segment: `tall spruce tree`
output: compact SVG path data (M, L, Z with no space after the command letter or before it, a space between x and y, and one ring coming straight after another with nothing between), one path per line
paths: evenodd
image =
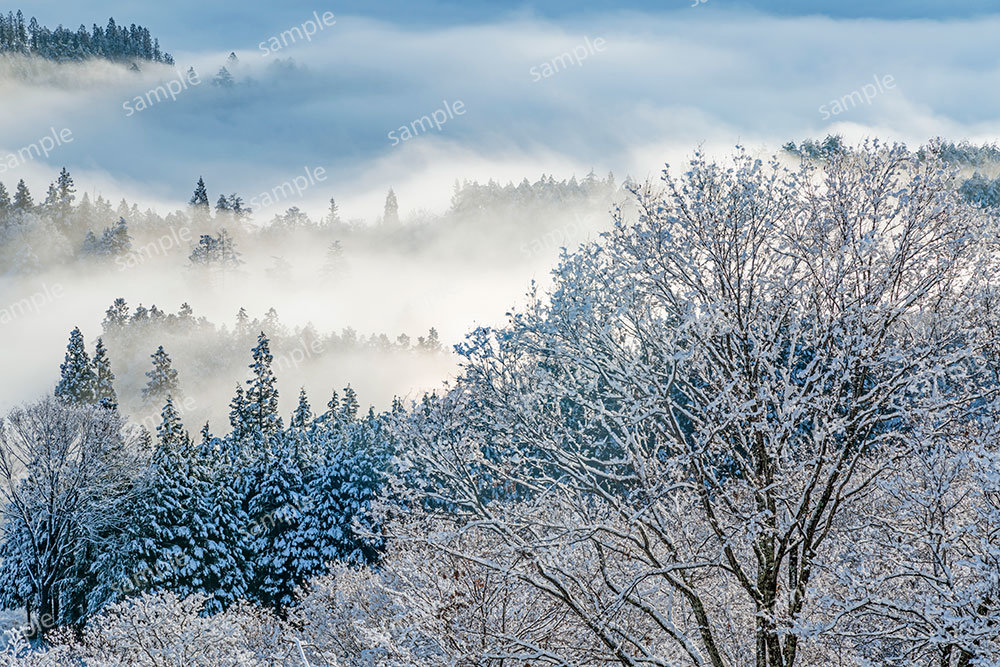
M248 430L260 445L264 445L268 438L275 436L282 429L282 422L278 408L278 393L275 376L271 368L273 358L269 349L269 340L263 331L258 336L257 344L252 351L251 377L247 382L247 389L245 393L245 414Z
M111 368L110 361L102 338L98 338L92 363L94 375L94 397L98 405L107 409L116 410L118 406L116 393L114 387L115 376Z
M90 404L95 402L95 385L97 380L85 347L84 336L77 326L71 331L64 362L60 367L61 378L55 389L55 396L71 404Z

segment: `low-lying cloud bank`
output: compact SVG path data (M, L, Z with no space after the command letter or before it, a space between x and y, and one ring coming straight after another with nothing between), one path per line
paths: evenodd
M999 64L982 53L1000 28L1000 17L938 21L906 21L784 17L721 9L710 4L662 14L625 11L551 20L528 14L497 21L435 27L378 21L336 11L336 23L303 40L292 29L313 17L311 9L292 21L282 12L265 31L260 22L232 25L230 46L175 52L177 68L146 64L139 73L108 63L0 62L0 126L0 157L17 152L62 128L74 138L1 174L9 189L23 177L39 200L61 165L71 169L80 190L118 200L121 196L164 213L184 206L199 175L209 182L211 197L236 192L246 199L274 191L306 171L323 168L325 178L255 211L258 225L292 205L318 216L335 196L346 220L372 221L380 214L388 187L395 188L403 217L448 209L454 180L518 181L545 173L582 178L589 171L655 178L663 162L681 163L699 145L710 153L726 152L737 142L767 154L788 140L841 132L850 142L868 135L918 144L933 136L991 142L1000 134L1000 92L983 82L995 80ZM55 270L29 285L0 283L4 304L61 285L73 293L3 328L5 362L19 369L12 377L22 386L0 398L4 406L43 391L54 377L67 331L79 323L93 340L103 309L117 296L174 310L185 300L217 322L227 321L240 305L260 313L273 306L298 327L313 319L330 330L352 325L366 333L417 333L438 325L448 341L491 314L495 318L552 264L557 247L487 270L456 256L446 264L425 255L371 260L356 283L338 288L337 298L318 286L261 288L258 302L223 292L203 293L160 270L85 279ZM604 218L565 238L567 246L610 224L610 215ZM267 284L265 255L245 284ZM865 85L889 75L894 85L867 96ZM260 50L273 36L282 39L281 50ZM463 109L438 124L437 110ZM402 127L410 128L406 141L392 141ZM534 237L520 232L529 251ZM171 49L169 29L159 31ZM218 76L224 65L233 79ZM190 67L200 82L191 85Z

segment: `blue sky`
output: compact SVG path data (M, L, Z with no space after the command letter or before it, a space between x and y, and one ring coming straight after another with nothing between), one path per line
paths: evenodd
M195 2L191 0L139 3L128 0L96 0L85 3L71 3L64 0L34 0L24 13L37 16L42 23L54 25L62 23L68 26L103 24L110 14L128 22L149 24L172 48L187 49L247 47L262 32L267 33L277 24L290 24L315 11L365 17L403 26L420 27L492 22L518 17L533 17L552 20L582 20L587 17L627 11L664 15L691 9L692 0L633 0L626 2L583 0L555 0L544 2L478 2L387 0L376 1L348 0L326 4L303 0L289 0L279 3L250 0L236 4ZM893 20L970 18L1000 12L996 0L707 0L698 10L752 12L782 16L825 16L838 19L874 18Z

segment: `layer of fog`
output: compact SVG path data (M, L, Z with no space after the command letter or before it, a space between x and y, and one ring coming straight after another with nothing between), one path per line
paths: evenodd
M72 130L74 141L0 175L9 188L23 177L39 201L60 166L68 166L82 192L135 201L164 213L184 205L199 174L205 177L211 196L238 191L245 199L270 190L310 167L327 169L327 180L254 215L258 225L292 204L320 216L330 196L337 197L344 219L375 220L389 186L395 188L403 214L445 211L454 179L534 180L540 173L582 177L591 169L644 179L656 175L664 160L679 165L698 144L718 155L740 142L765 155L786 141L840 132L852 141L868 135L918 144L933 136L991 142L998 134L996 91L981 84L995 77L998 63L982 55L1000 26L1000 18L943 22L841 21L817 18L778 18L700 9L662 16L623 12L559 23L527 19L440 29L407 27L346 16L310 43L294 43L276 55L263 56L256 43L291 26L277 22L268 34L233 26L230 49L176 52L177 69L146 65L139 74L108 64L0 63L0 156L35 142L52 128ZM173 312L185 301L200 315L230 326L240 305L259 318L272 305L290 327L312 322L322 332L353 326L358 332L419 335L434 325L449 344L477 323L496 324L535 279L544 281L562 242L571 246L611 223L604 209L577 226L572 215L546 220L544 229L573 230L540 251L522 252L537 236L520 228L492 263L466 257L460 243L443 254L354 254L350 279L331 287L313 279L324 248L243 247L248 264L226 285L205 286L185 267L188 248L124 273L54 266L27 281L6 277L0 283L0 304L10 304L60 285L64 295L0 328L5 379L0 388L0 410L37 396L53 387L69 329L80 325L92 346L105 308L118 297ZM365 402L385 405L391 396L432 388L454 371L454 361L409 369L366 359L281 378L284 401L292 401L299 385L306 385L320 405L331 390L352 382ZM194 66L203 83L127 118L121 105ZM440 108L444 100L464 102L467 113L394 148L386 134ZM888 73L897 86L827 121L816 109ZM529 70L601 36L607 49L536 83ZM232 90L210 84L232 49L239 58ZM241 376L218 378L219 389L201 402L223 407ZM292 262L292 278L283 282L268 278L273 255ZM184 367L184 350L173 351L182 379L199 371ZM170 51L170 35L150 26ZM499 217L491 223L502 230L513 222Z

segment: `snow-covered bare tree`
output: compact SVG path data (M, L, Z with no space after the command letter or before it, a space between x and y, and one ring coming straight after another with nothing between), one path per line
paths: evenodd
M90 571L91 564L122 528L128 498L138 467L134 439L117 412L96 406L76 406L52 397L25 408L14 410L0 425L0 490L4 575L0 595L0 604L7 608L24 606L30 625L43 631L59 624L74 624L91 611L87 606L92 577L101 575Z
M601 658L623 664L788 667L830 660L819 609L836 590L816 591L820 575L838 564L847 523L873 516L872 501L885 483L925 446L927 425L965 420L990 391L980 353L989 343L980 322L980 291L996 265L989 242L995 221L957 196L957 175L935 158L933 145L918 156L901 147L873 143L833 156L821 166L804 161L792 170L738 151L730 164L715 164L697 154L681 177L665 172L663 185L636 189L637 220L619 212L614 228L602 240L563 256L548 298L536 298L501 331L475 331L464 346L465 373L449 394L416 410L401 432L406 441L399 478L420 491L414 500L454 524L451 536L439 531L426 540L440 550L521 579L562 604L602 646ZM462 545L470 532L498 538L507 548L487 558Z

